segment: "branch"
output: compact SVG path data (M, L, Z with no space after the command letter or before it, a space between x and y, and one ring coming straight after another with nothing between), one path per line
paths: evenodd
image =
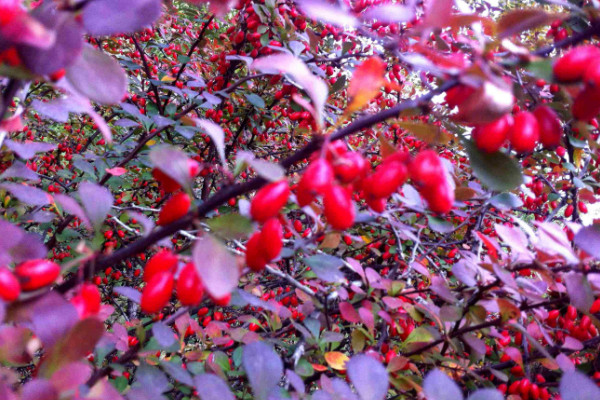
M267 183L265 179L258 177L248 181L228 186L216 193L198 206L197 209L178 220L153 232L147 236L139 239L128 246L120 249L109 255L87 263L85 267L88 271L85 276L91 276L109 266L114 265L125 259L135 256L162 239L171 236L179 231L184 230L197 219L205 217L207 213L227 202L230 198L239 196L258 189ZM378 113L359 118L331 135L331 141L344 138L391 118L397 117L399 113L405 110L424 106L434 97L448 90L459 83L453 79L446 82L439 87L422 96L415 99L407 100L393 107ZM321 148L325 140L325 136L317 136L301 149L281 162L280 166L287 170L295 164L307 158L313 153ZM74 287L77 282L76 277L71 277L56 288L59 292L63 293Z

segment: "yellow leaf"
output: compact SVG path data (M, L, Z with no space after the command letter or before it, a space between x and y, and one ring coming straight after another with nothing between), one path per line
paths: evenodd
M372 240L368 237L364 235L362 236L361 237L366 244L372 243L371 242Z
M331 368L338 370L346 370L345 366L349 359L349 357L343 353L334 351L330 352L326 352L324 356L327 363Z
M166 75L161 78L161 82L174 82L176 78Z
M497 24L499 38L506 38L527 30L550 24L552 21L565 18L565 14L549 13L541 8L528 8L524 9L521 8L512 10L502 15Z
M468 187L464 186L460 186L455 188L455 196L456 200L460 201L464 201L469 200L476 196L477 192L474 190Z
M350 83L348 89L348 95L351 100L346 113L352 113L364 107L372 100L376 97L385 82L386 63L380 57L374 56L365 61L355 69Z
M156 144L157 143L156 140L152 139L153 140L149 140L146 144L148 145L146 146L152 146Z
M396 147L384 137L383 133L379 133L380 151L383 158L387 158L389 156L393 154L397 151Z
M579 168L581 164L582 158L582 157L584 153L583 149L577 148L575 148L574 151L573 156L574 154L574 164L576 168Z
M446 144L449 140L448 134L443 131L441 127L431 124L427 124L412 122L399 122L397 123L401 128L410 132L411 134L419 139L431 144Z
M325 237L320 246L322 248L337 248L340 243L341 239L341 234L338 232L333 232L326 234Z

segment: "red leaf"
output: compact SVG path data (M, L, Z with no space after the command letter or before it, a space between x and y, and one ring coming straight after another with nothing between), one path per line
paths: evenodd
M343 319L349 322L354 323L359 323L360 321L360 317L358 313L350 303L346 302L343 302L339 304L340 312L342 316Z

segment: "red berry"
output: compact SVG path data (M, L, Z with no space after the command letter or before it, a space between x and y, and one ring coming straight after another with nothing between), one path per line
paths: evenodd
M263 250L264 257L268 261L276 259L279 255L283 246L283 229L278 217L273 217L265 223L260 234L260 243Z
M412 179L416 184L420 185L435 186L441 183L445 180L445 169L441 160L436 152L432 150L426 150L420 152L411 163L409 172Z
M541 105L535 109L534 114L538 122L540 134L540 140L543 146L547 148L554 148L560 145L563 134L563 129L556 113L549 106Z
M334 169L336 177L343 183L351 183L356 179L364 175L368 166L366 161L362 155L357 152L347 152L335 160Z
M246 263L250 269L256 272L261 272L265 267L268 261L265 258L261 244L261 236L260 232L255 232L250 238L246 244Z
M564 214L566 218L571 217L574 211L574 206L571 204L569 204L566 208Z
M595 62L586 67L583 77L585 84L591 87L595 87L596 89L600 89L600 59L597 59Z
M277 215L286 203L290 193L290 189L287 180L282 180L267 185L258 191L251 202L250 212L253 219L261 223Z
M420 194L424 197L428 204L429 209L436 213L443 214L450 212L453 206L454 200L455 199L453 187L451 183L447 181L433 186L422 186L420 189Z
M353 225L355 217L355 208L350 194L344 187L337 185L333 185L327 192L324 197L324 214L329 224L335 229L340 230L344 230L349 228Z
M408 171L405 164L397 161L392 161L379 165L375 172L365 178L363 182L363 187L366 193L376 198L384 198L388 197L392 194L405 182L408 177Z
M588 86L578 94L574 101L572 108L572 113L575 118L580 120L587 121L597 116L600 111L600 90L597 88Z
M141 309L146 313L150 314L159 312L170 301L174 280L172 272L160 272L151 279L143 290L141 298Z
M98 313L100 309L101 300L101 296L99 291L96 285L86 283L82 285L79 293L71 299L71 302L75 308L80 318L85 318L90 315L93 315Z
M200 303L204 293L204 289L200 278L193 263L187 263L182 269L179 274L176 289L178 300L185 306L194 306Z
M29 260L17 266L14 272L21 284L21 289L24 291L33 291L42 288L51 284L57 279L60 273L60 266L53 262L41 259Z
M298 201L300 206L304 206L310 203L314 200L314 196L323 194L326 188L330 185L334 178L333 169L328 161L324 159L318 159L309 164L298 185Z
M169 271L173 272L177 265L178 261L178 257L169 250L165 249L160 251L150 258L146 264L144 268L144 274L143 279L145 282L149 282L153 276L160 272Z
M572 82L581 80L586 69L590 65L595 61L592 61L600 56L600 50L596 46L588 45L580 46L572 49L557 60L553 67L553 72L556 79L563 82Z
M188 213L191 205L191 199L185 192L181 192L176 194L167 201L163 206L159 214L157 225L163 226L178 220Z
M387 202L386 198L376 198L368 196L366 200L367 205L374 211L378 213L382 213L385 210Z
M163 190L168 193L172 193L180 189L181 185L174 179L159 169L155 167L152 171L153 177L159 182ZM191 179L200 173L200 166L198 162L191 159L187 159L188 165L189 175Z
M536 117L531 112L523 111L514 116L514 125L510 137L511 144L517 153L528 153L534 150L537 143L540 137L539 126Z
M11 302L15 300L19 297L21 289L19 282L15 275L6 267L2 267L0 270L0 298L7 302Z
M475 144L480 150L491 153L496 152L500 149L507 139L514 123L513 115L507 114L492 123L476 127L472 133Z

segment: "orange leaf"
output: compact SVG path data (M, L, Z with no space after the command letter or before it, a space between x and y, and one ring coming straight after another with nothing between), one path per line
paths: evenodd
M311 364L315 371L319 372L323 372L327 370L327 367L324 366L319 364L311 363Z
M488 253L491 259L495 261L498 261L498 246L496 242L492 239L482 233L478 231L475 231L475 233L483 243L488 251Z
M331 352L327 352L324 356L327 363L331 368L338 370L346 370L346 364L350 358L343 353L334 351Z
M348 88L348 94L351 99L348 109L348 113L354 112L364 107L372 100L376 97L385 82L386 63L380 57L374 56L368 59L358 66L355 70Z

